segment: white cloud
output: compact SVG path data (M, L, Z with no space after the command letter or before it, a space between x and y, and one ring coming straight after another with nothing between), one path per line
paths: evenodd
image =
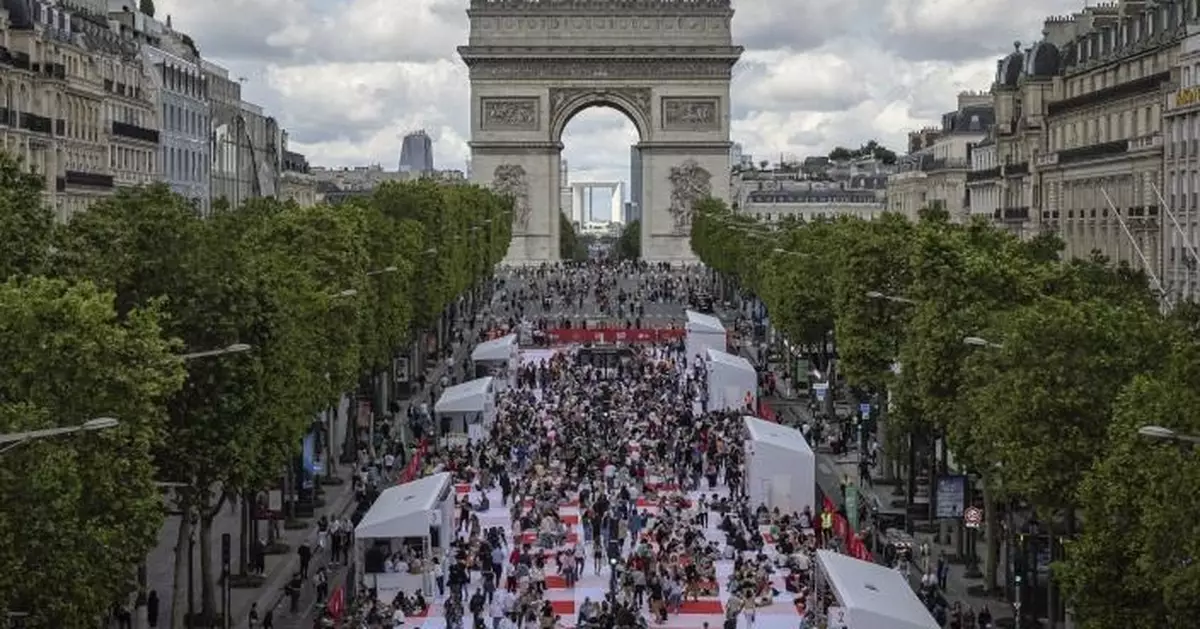
M1010 51L1013 40L1031 42L1039 35L1044 16L1082 8L1082 0L841 0L736 0L735 41L747 48L733 85L732 138L758 159L824 153L836 145L857 145L873 138L901 151L907 130L939 122L941 113L953 109L958 91L988 89L998 56ZM158 0L160 17L171 13L175 27L194 36L204 54L230 67L232 75L247 77L245 93L277 116L290 133L294 147L305 152L313 163L331 165L396 164L402 134L423 127L435 137L436 162L442 167L463 168L467 159L469 87L466 70L454 52L467 38L466 0L228 0L219 3L188 0ZM571 122L565 135L565 157L578 177L600 180L628 178L629 145L638 140L632 125L615 111L588 110Z

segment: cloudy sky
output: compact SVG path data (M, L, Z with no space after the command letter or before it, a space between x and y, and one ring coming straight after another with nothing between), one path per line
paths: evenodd
M735 0L734 38L747 49L733 81L732 138L758 159L824 154L837 145L856 146L872 138L901 151L906 131L937 122L962 90L988 89L997 57L1010 51L1016 39L1027 45L1039 36L1043 17L1081 9L1084 0ZM317 165L340 166L380 163L395 169L402 134L423 127L436 139L435 158L439 168L463 168L467 158L469 88L466 70L454 52L467 38L466 0L157 0L159 19L171 14L175 28L191 34L204 54L246 79L245 97L267 107L290 132L293 149L303 152ZM637 141L633 125L614 111L593 108L574 118L563 139L574 180L628 180L628 147Z

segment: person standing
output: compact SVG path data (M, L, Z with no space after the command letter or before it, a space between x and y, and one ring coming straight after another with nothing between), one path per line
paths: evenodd
M297 552L300 563L300 568L299 577L302 579L307 579L309 574L309 566L312 556L312 550L307 542L304 542L298 547Z
M148 626L152 629L158 628L158 620L160 609L160 601L156 590L151 590L146 601L146 609Z

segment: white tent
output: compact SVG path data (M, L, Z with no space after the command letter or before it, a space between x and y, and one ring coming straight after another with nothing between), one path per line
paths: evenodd
M516 377L520 362L520 352L517 334L513 333L493 339L480 344L474 348L471 355L476 377L493 376L497 378L496 384L502 389L509 385L515 384Z
M938 625L916 595L911 586L899 572L880 565L830 551L817 550L818 570L835 595L843 611L848 629L939 629Z
M411 482L391 487L383 491L374 502L355 529L355 539L384 539L429 536L431 526L438 522L442 524L452 523L454 512L453 487L452 476L448 471L416 479Z
M744 420L748 435L745 445L746 451L745 478L747 493L752 509L763 503L770 508L778 508L784 513L801 513L805 507L810 507L815 515L819 510L816 500L816 469L815 454L799 430L747 415Z
M726 329L718 318L693 311L687 309L685 329L686 333L685 342L685 347L689 365L694 363L697 356L704 357L707 349L714 349L720 351L725 351L727 347Z
M496 416L494 378L484 377L468 381L445 389L435 404L434 409L444 427L443 431L447 437L454 435L460 438L465 437L474 442L484 440Z
M708 411L735 410L748 408L752 411L757 410L757 373L753 366L745 358L718 350L709 348L704 357L707 370L708 388Z
M389 488L380 494L355 529L356 569L360 583L366 583L377 590L377 597L382 601L391 601L397 592L421 590L431 595L434 590L433 576L427 572L386 572L382 564L384 559L405 545L419 547L424 556L447 555L455 529L455 492L452 473L442 472Z

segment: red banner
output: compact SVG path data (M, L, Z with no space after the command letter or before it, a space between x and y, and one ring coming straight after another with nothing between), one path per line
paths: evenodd
M850 530L849 524L843 516L836 512L836 505L829 498L825 496L823 509L833 513L834 533L843 539L845 553L857 559L865 561L874 561L873 556L862 539L855 532Z
M331 593L327 607L330 614L335 621L341 619L345 612L345 595L343 586L339 585Z
M654 328L632 329L615 328L601 329L575 329L561 328L547 331L547 337L552 345L589 343L600 344L625 343L648 343L663 342L681 339L686 335L686 330L677 328Z
M422 439L421 443L413 454L407 465L401 472L398 478L397 484L403 484L416 480L420 474L425 454L426 454L428 445L426 440Z

